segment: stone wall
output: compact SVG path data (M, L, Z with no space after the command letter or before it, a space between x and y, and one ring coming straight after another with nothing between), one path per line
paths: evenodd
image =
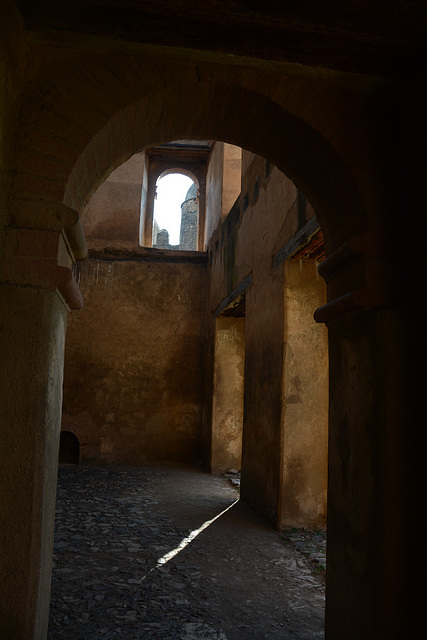
M234 145L224 143L223 158L222 200L221 205L221 219L224 219L228 214L237 198L239 197L241 190L242 162L242 149Z
M145 202L146 196L146 184L145 153L137 153L111 173L107 180L101 184L92 196L82 213L86 239L89 247L99 250L108 247L135 249L139 246L141 208Z
M242 162L242 148L222 142L215 142L212 148L209 161L207 176L206 221L205 232L205 239L207 243L211 237L213 232L228 214L239 195L241 190Z
M241 293L241 287L246 285L244 400L242 468L242 496L280 526L324 526L326 505L327 385L327 333L325 327L316 324L312 314L325 300L325 286L316 275L316 264L308 259L304 268L307 275L298 279L294 272L298 273L303 261L289 267L286 262L275 262L274 258L314 213L309 204L302 198L294 184L281 172L262 158L243 151L242 193L227 216L214 232L208 246L211 279L210 298L207 310L211 344L215 343L214 317L223 306ZM319 448L314 457L309 454L312 445ZM215 450L212 444L211 461L215 467ZM216 424L214 399L212 426ZM317 352L311 348L313 344L318 345Z
M212 428L211 441L212 445L211 468L213 473L224 472L232 468L241 470L243 416L244 382L245 340L245 318L217 317L215 325L215 338L213 384Z
M327 506L328 410L328 337L327 330L313 321L313 310L325 303L325 284L318 274L316 261L309 259L290 259L285 264L285 315L283 397L282 412L283 444L281 525L289 527L325 527Z
M197 462L201 459L201 424L204 401L203 377L205 297L207 273L205 255L193 256L170 245L167 232L157 229L156 249L139 248L141 210L145 205L147 182L145 153L137 153L114 171L95 192L82 213L82 221L92 258L76 266L76 276L85 301L84 310L71 316L66 344L63 423L71 425L81 444L80 459L82 463L134 464L148 461Z
M115 256L105 259L91 259L79 266L78 279L86 304L81 313L71 316L66 341L63 421L79 425L87 440L84 463L139 463L148 461L197 462L200 457L200 436L203 401L204 314L206 281L206 267L204 263L154 262Z
M205 235L205 242L208 242L221 220L222 181L223 177L224 144L216 142L213 146L212 150L210 154L206 180L206 212Z

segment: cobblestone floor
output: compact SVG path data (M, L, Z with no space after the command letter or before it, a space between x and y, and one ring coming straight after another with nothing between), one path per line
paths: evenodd
M49 640L96 640L100 639L165 640L307 640L323 638L324 598L324 536L323 532L291 531L281 534L273 530L238 498L238 493L228 479L176 467L132 467L128 468L60 466L58 484Z

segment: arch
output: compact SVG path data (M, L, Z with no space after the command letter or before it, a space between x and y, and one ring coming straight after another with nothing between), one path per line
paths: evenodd
M178 138L223 140L263 156L287 174L313 205L324 233L327 255L364 227L367 220L383 215L387 195L382 192L384 163L369 155L378 138L374 122L367 122L362 99L323 81L309 81L225 64L214 66L167 62L162 67L147 58L144 65L136 57L111 54L94 58L72 58L67 60L58 55L56 73L39 82L35 76L22 99L8 209L12 225L26 229L62 229L70 210L80 211L94 190L112 170L137 151ZM334 637L344 637L349 627L366 616L370 624L369 612L379 603L381 616L389 615L388 598L372 597L373 589L384 594L389 588L370 566L391 570L383 576L395 575L397 584L404 563L395 571L393 554L386 554L378 543L394 524L395 506L381 495L381 487L395 486L402 467L389 434L402 435L398 416L390 426L393 403L379 417L377 409L398 383L372 369L371 363L374 343L378 362L393 362L386 357L391 344L398 345L399 327L391 312L391 319L385 314L364 314L363 323L353 317L336 325L331 333L334 344L334 401L331 405L335 430L332 439L334 485L353 490L336 492L335 540L345 526L346 555L336 554L329 607L329 620L335 615L346 622L344 632L336 631ZM365 253L357 242L325 261L324 273L328 276L343 260ZM341 293L340 286L354 288L353 275L344 274L330 294L334 297ZM343 617L342 603L355 601L363 593L365 600ZM377 482L365 472L378 464L385 477ZM39 492L50 484L39 473L37 479ZM401 523L394 540L407 539ZM377 457L381 446L391 447L386 456ZM24 371L25 359L9 359L20 364L19 372ZM373 531L375 538L370 546L363 543ZM376 563L370 562L376 551L383 553ZM36 457L36 468L46 469ZM384 371L396 371L395 363ZM402 399L397 392L396 408ZM395 595L390 602L400 603ZM373 520L381 523L375 530ZM39 253L46 247L40 242ZM49 343L40 341L41 348Z
M178 167L174 168L167 169L162 172L157 176L156 183L168 175L175 174L180 174L184 175L188 177L199 187L199 180L197 176L192 172L183 168Z
M306 195L316 211L327 245L332 235L340 235L344 232L342 211L346 209L346 220L359 218L363 213L361 198L348 168L336 151L315 129L262 95L235 85L217 84L193 86L193 108L189 112L187 103L178 90L166 90L156 95L156 100L144 98L119 112L100 130L78 158L68 178L63 196L66 206L80 211L94 190L112 170L136 152L183 136L195 139L216 139L239 146L264 157L286 174ZM145 114L144 125L136 124L139 114ZM163 119L159 119L158 107L161 103ZM251 111L245 109L248 104L252 105ZM187 87L182 93L189 93Z
M50 218L44 223L52 225L52 214L45 214L46 202L62 204L81 213L91 194L110 172L136 152L175 139L217 139L239 146L264 157L277 166L305 193L314 206L323 229L327 248L332 237L339 237L338 244L349 234L348 225L355 226L364 215L361 197L348 164L340 152L346 147L341 139L349 135L348 126L340 128L343 96L337 90L332 94L322 93L310 83L277 74L265 73L265 82L260 82L260 73L232 69L226 73L219 67L205 69L203 81L188 82L189 73L171 63L171 72L166 82L154 64L142 80L141 69L134 59L127 59L125 68L122 60L108 61L111 68L105 70L106 60L88 62L88 68L81 60L78 77L65 77L65 87L55 86L39 106L32 107L27 121L34 122L33 128L22 125L15 165L17 170L12 184L11 211L15 218L34 219L35 211ZM68 95L73 86L79 96L77 103ZM38 161L30 173L28 167L37 152ZM353 106L347 95L346 117ZM369 175L369 168L363 167L364 174Z
M81 447L89 444L89 440L84 430L80 426L70 422L63 422L61 426L61 432L66 431L71 433L75 435L78 439Z

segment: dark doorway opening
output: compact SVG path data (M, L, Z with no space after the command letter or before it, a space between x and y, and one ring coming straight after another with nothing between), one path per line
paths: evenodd
M60 435L59 460L59 464L79 464L80 450L80 446L79 441L76 435L69 431L62 431Z

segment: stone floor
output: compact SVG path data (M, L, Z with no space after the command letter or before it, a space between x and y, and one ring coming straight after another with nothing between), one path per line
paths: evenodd
M323 638L325 558L325 532L293 530L281 534L274 530L238 498L239 494L229 478L211 476L196 470L176 467L101 467L61 466L59 470L49 640L96 640L101 639L158 640L307 640Z

